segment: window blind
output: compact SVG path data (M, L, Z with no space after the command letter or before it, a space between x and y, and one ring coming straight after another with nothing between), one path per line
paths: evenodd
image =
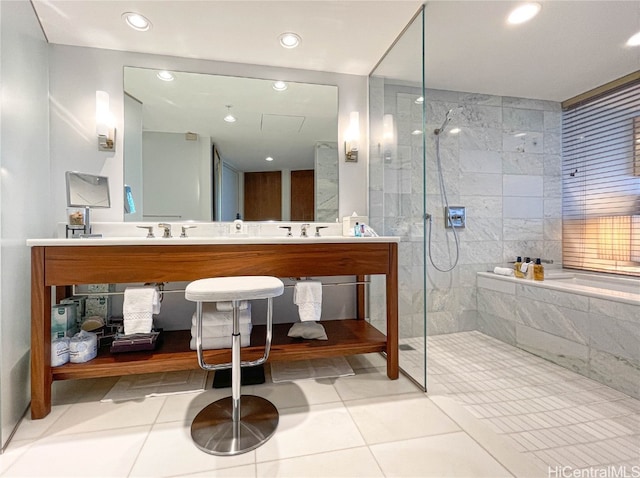
M640 276L640 81L636 81L574 106L563 111L562 140L563 228L563 267Z

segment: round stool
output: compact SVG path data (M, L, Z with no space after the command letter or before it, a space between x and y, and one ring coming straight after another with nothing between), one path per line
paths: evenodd
M185 289L185 299L196 302L196 345L199 364L204 370L211 371L232 368L232 396L224 398L210 404L198 413L191 425L191 436L198 448L210 454L227 456L240 454L255 449L270 438L275 431L279 420L278 411L272 403L263 398L250 395L241 396L241 367L260 365L267 361L270 349L272 336L272 298L283 294L284 283L278 278L266 276L240 276L203 279L192 282ZM204 361L202 345L202 302L231 302L233 311L232 362L223 364L209 364ZM268 299L266 341L263 357L253 361L240 361L241 342L239 318L240 301L254 299Z

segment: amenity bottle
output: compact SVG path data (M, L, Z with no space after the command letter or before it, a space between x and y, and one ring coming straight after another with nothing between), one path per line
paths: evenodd
M534 265L533 266L533 279L537 281L543 281L544 279L544 267L541 263L541 259L537 258Z
M514 276L517 278L524 278L524 274L521 270L522 260L521 256L518 256L516 261L514 264Z

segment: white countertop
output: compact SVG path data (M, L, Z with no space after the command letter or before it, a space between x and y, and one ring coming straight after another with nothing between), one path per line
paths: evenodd
M161 245L199 245L218 244L222 245L243 244L311 244L334 243L379 243L400 242L400 237L352 237L338 236L314 237L253 237L243 236L235 237L230 236L226 237L189 237L185 238L175 237L170 238L122 237L82 238L67 239L63 238L27 239L27 246L87 246L150 245L156 246Z

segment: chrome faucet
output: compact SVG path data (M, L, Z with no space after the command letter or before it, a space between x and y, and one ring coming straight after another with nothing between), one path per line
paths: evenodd
M311 225L306 223L301 225L301 237L308 237L307 232L307 230L310 226Z
M171 225L167 223L160 223L159 222L158 227L163 228L163 238L171 238Z

